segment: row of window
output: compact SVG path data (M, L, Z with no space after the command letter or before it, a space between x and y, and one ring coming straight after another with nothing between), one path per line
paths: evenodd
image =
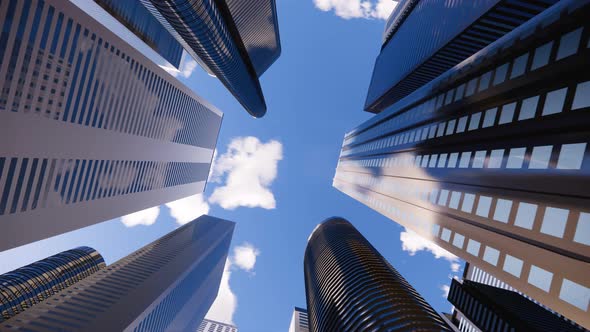
M545 94L530 97L522 100L509 103L502 106L491 108L484 112L479 112L442 122L432 124L374 141L348 149L342 151L341 156L347 156L352 154L373 151L410 143L416 143L435 138L503 125L516 121L521 121L554 114L564 111L566 97L569 89L565 87ZM573 102L571 109L575 110L590 107L590 81L578 84L575 90ZM540 97L545 100L538 115Z
M17 213L42 208L51 207L140 192L153 190L206 180L209 165L200 163L111 160L53 159L27 158L8 158L0 157L0 215Z
M549 42L508 62L501 65L496 68L440 94L422 103L399 115L368 129L364 129L362 133L356 135L354 130L345 138L343 146L345 147L356 142L361 142L376 137L412 124L422 120L426 120L434 113L449 105L462 99L484 91L491 87L522 76L526 73L539 69L549 64L566 58L577 53L581 45L581 37L585 28L581 27L563 35L557 40ZM586 93L580 93L580 100L586 107L590 106L590 96ZM389 112L396 112L395 103ZM555 58L551 57L552 51L555 47ZM590 39L585 47L590 48ZM532 56L532 61L528 60Z
M552 283L562 282L559 288L559 298L564 301L584 311L588 311L590 302L590 288L565 278L561 280L555 278L553 273L541 267L531 264L528 273L525 264L521 258L508 254L503 254L496 248L486 245L474 239L469 239L464 235L433 223L430 232L433 236L460 250L465 250L468 254L480 259L493 266L498 266L499 262L503 261L502 270L518 278L525 278L529 284L546 292L550 291ZM397 220L401 218L407 218L420 229L424 229L424 220L416 216L375 198L362 193L355 189L334 183L336 187L372 208L386 215L390 215Z
M580 212L578 217L578 211L554 206L545 206L523 201L516 201L511 199L494 197L477 193L435 188L427 184L426 186L418 184L415 180L409 180L386 177L378 178L368 175L361 175L356 173L338 172L336 177L343 180L385 195L408 201L414 199L422 206L433 205L449 208L458 212L470 214L476 218L484 218L492 222L498 222L528 230L539 229L540 233L558 238L563 239L568 223L574 223L575 234L572 240L576 243L590 246L590 212ZM542 215L540 228L534 225L538 214Z
M507 149L469 151L424 155L417 155L401 154L386 158L354 160L340 160L339 165L343 166L389 168L407 167L434 168L477 168L500 169L533 169L579 170L583 168L588 143L571 143L573 144L535 146L531 147L518 147Z
M0 100L0 111L4 109L24 113L32 112L53 119L90 127L107 129L124 133L208 148L215 147L216 132L221 122L221 117L194 98L175 86L181 84L162 71L157 74L98 35L41 1L33 9L28 0L24 6L15 0L10 0L6 14L7 22L3 25L2 36L6 37L29 26L33 26L28 37L19 33L9 46L7 38L0 38L0 49L5 48L13 51L0 54L0 67L7 70ZM31 59L37 59L35 69L30 71ZM57 48L42 47L44 43L50 45L56 44ZM55 62L66 62L63 66Z

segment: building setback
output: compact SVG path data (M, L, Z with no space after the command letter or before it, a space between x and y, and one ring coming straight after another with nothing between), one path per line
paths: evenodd
M564 0L546 10L447 72L346 134L333 184L338 189L528 295L541 303L586 327L590 327L590 190L582 184L590 180L590 155L588 151L590 132L590 72L587 62L590 57L590 28L587 23L590 12L590 2L586 0Z
M195 331L216 298L235 224L232 222L208 216L202 216L134 252L124 258L69 287L55 295L0 324L0 330L5 331L19 330L36 331L54 330L67 331Z
M79 247L52 256L7 273L0 275L0 322L6 320L23 311L96 272L106 266L103 257L94 249L87 247Z
M238 332L238 328L232 325L206 319L204 319L199 326L197 330L197 332Z
M252 116L261 118L266 112L266 105L260 84L258 79L279 56L281 51L275 0L224 0L220 1L208 0L140 0L180 42L188 53L210 73L218 78Z
M309 238L304 258L304 270L309 328L313 332L350 331L414 331L418 330L439 331L450 331L447 325L437 313L416 291L377 251L349 222L341 218L333 217L318 225Z
M295 307L293 312L291 321L290 326L288 332L309 332L309 326L308 315L307 310L301 308Z
M223 114L69 1L49 0L5 0L0 5L1 36L0 41L0 141L10 143L0 144L0 251L15 247L199 193L204 189Z
M389 17L384 34L382 48L376 60L365 106L365 112L380 113L391 105L453 67L559 1L555 0L459 0L450 2L435 0L406 0L400 2ZM433 24L422 24L429 21Z

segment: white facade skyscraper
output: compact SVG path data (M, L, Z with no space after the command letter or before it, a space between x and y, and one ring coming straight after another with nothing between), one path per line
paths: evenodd
M223 114L131 46L69 1L49 0L7 0L0 3L0 97L0 233L0 251L22 245L202 192L205 185Z
M238 332L238 328L232 325L215 321L206 319L204 319L201 323L197 330L197 332Z
M309 327L307 310L301 308L295 307L293 313L289 329L289 332L309 332Z

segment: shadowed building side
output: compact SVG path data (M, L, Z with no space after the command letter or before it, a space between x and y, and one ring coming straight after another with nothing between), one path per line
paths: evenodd
M318 225L311 235L305 252L304 269L309 328L313 332L348 331L414 331L418 330L439 331L450 331L447 325L436 312L416 291L376 250L349 222L341 218L333 217Z

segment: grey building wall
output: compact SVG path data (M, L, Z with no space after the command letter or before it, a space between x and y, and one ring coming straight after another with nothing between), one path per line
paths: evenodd
M199 326L196 332L238 332L238 328L232 325L206 319L204 319Z
M235 224L232 222L208 216L202 216L183 226L51 297L43 302L4 322L0 327L4 331L24 329L31 331L44 331L48 329L66 331L195 331L216 298Z
M223 114L69 1L47 0L5 0L0 5L0 19L3 23L0 39L0 142L0 213L0 250L5 250L202 192L206 181Z

